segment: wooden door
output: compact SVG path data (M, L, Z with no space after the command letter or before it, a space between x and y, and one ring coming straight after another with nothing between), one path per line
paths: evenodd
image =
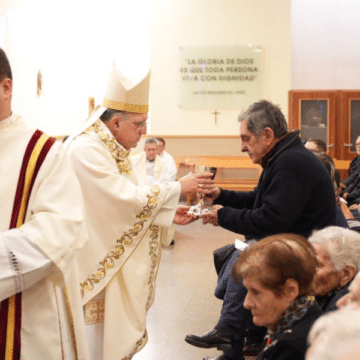
M331 157L335 157L336 148L335 144L336 134L335 122L336 108L336 91L332 90L293 90L289 92L289 127L291 130L300 129L301 133L301 137L303 141L311 139L322 139L327 145L328 153Z
M337 93L337 105L336 124L337 128L336 143L336 158L343 160L351 160L357 156L358 154L355 147L356 140L360 134L360 91L350 90L339 90Z

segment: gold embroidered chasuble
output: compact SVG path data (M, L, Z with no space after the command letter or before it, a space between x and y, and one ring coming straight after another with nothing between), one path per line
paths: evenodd
M99 118L94 124L70 143L68 150L75 167L82 189L84 199L87 223L90 241L78 254L80 266L81 282L79 289L82 294L84 304L88 303L86 313L87 323L105 322L102 330L93 330L104 332L93 337L97 339L104 338L102 358L106 360L115 359L129 359L147 343L146 314L153 301L155 281L160 259L161 248L160 243L159 226L169 227L172 223L181 190L179 183L163 184L152 187L148 186L137 186L136 176L132 168L129 152L117 142ZM95 359L99 359L99 353Z

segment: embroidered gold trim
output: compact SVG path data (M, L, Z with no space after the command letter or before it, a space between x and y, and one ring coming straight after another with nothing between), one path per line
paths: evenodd
M135 347L132 353L123 358L122 360L131 360L135 354L141 350L146 344L148 340L148 334L146 328L143 337L137 342L136 343Z
M101 299L97 300L91 300L85 304L85 322L87 325L92 324L99 323L103 323L104 321L105 304L105 300Z
M149 105L140 105L127 103L106 99L104 99L103 104L104 107L116 110L131 112L136 113L148 113L149 109Z
M106 125L101 124L101 119L96 122L85 131L85 133L91 132L95 132L98 136L101 141L108 149L115 160L120 174L125 173L129 175L131 174L132 166L129 160L130 150L125 149L120 146L112 135L106 133L102 127Z
M154 208L158 205L157 198L160 192L159 186L154 186L151 190L152 195L147 195L148 201L141 212L135 217L139 220L135 223L130 231L124 233L122 237L116 240L117 245L115 247L113 251L109 252L105 258L101 261L99 263L100 266L95 274L91 274L86 281L80 284L81 290L81 296L84 297L85 291L93 291L95 284L100 283L101 280L104 279L107 273L107 269L113 268L116 260L120 258L120 256L124 254L126 246L132 244L133 238L137 236L143 230L144 224L151 215Z
M154 284L155 284L157 265L159 261L159 251L161 251L161 245L156 241L159 237L160 229L157 225L152 225L150 228L151 233L150 237L149 248L149 253L151 257L151 262L152 262L151 266L150 275L148 283L149 287L149 291L148 300L146 304L146 311L148 311L151 305L154 293L155 288ZM135 346L133 350L129 355L121 360L131 360L134 355L142 349L145 345L148 339L147 335L147 331L145 328L145 332L142 338L138 341L137 341Z
M149 287L149 294L145 309L146 309L147 312L151 306L154 292L155 288L154 283L155 285L156 273L157 265L159 261L158 258L159 251L161 251L161 246L159 249L159 242L155 241L159 238L160 229L158 226L154 225L153 224L150 228L151 233L150 237L149 248L149 253L151 257L151 264L150 275L148 283Z

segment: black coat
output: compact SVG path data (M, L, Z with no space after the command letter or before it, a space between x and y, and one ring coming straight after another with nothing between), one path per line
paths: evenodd
M312 152L305 148L298 135L298 130L289 134L278 143L263 159L263 170L257 187L252 192L235 192L221 189L220 195L214 203L225 206L217 212L219 225L228 230L244 235L248 238L258 239L273 234L288 232L309 236L314 229L321 229L330 225L336 225L336 204L333 185L328 172L323 164Z
M307 348L307 340L308 334L313 324L322 314L320 307L315 303L309 310L303 318L281 334L279 334L277 340L274 341L274 345L270 347L262 354L256 360L304 360Z
M317 296L316 299L319 303L319 305L324 313L330 312L338 309L336 304L339 299L346 295L349 291L349 287L352 281L351 279L351 281L337 292L335 293L323 296Z
M347 187L351 185L357 178L360 172L360 155L357 155L351 162L349 168L349 175L343 182ZM346 192L348 191L343 191Z

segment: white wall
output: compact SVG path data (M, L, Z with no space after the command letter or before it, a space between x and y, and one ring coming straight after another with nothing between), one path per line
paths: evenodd
M237 111L215 109L221 112L216 126L211 111L187 111L178 109L178 47L183 46L256 44L263 47L265 60L264 97L282 105L283 110L287 114L287 92L290 87L291 58L290 37L290 0L109 0L63 0L59 2L44 0L2 0L0 10L1 21L0 28L0 40L9 57L14 74L13 111L26 117L30 124L55 135L67 134L88 117L88 97L95 97L96 105L101 104L113 58L129 60L137 66L144 66L151 55L152 71L151 84L150 123L149 132L162 135L172 134L177 135L231 135L238 134ZM39 98L36 93L37 74L40 69L42 74L43 90Z
M292 89L359 89L360 85L360 28L359 24L360 14L360 2L356 0L341 1L337 0L292 0Z
M207 135L234 135L239 133L239 126L237 119L240 109L236 111L217 109L221 113L215 126L213 110L202 111L180 110L178 106L178 73L179 69L178 48L184 46L223 45L246 45L252 43L260 46L264 49L265 67L265 72L262 96L280 105L286 114L288 106L287 94L291 84L290 7L290 0L279 0L275 1L261 0L154 0L152 20L152 66L150 115L151 123L150 132L154 134Z
M149 12L151 1L145 0L134 0L130 1L120 0L64 0L57 2L42 0L6 0L2 9L6 22L4 48L10 60L14 76L13 111L26 117L28 123L55 135L67 134L75 129L77 125L85 120L88 115L88 97L95 97L96 105L101 105L113 58L120 60L129 58L128 53L139 59L143 56L149 62L150 43ZM43 82L41 97L36 96L37 74L41 70ZM130 21L136 17L138 22Z

